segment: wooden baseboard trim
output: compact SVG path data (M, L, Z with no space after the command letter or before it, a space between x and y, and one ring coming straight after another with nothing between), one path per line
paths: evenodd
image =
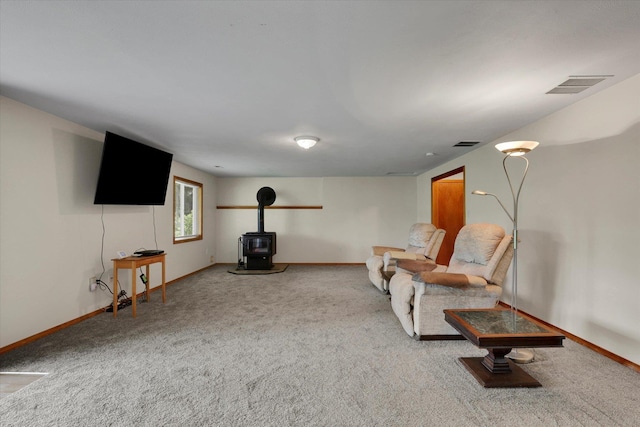
M432 341L455 340L465 340L467 339L463 336L458 334L456 335L451 334L447 335L416 335L414 334L413 338L417 341Z
M264 209L323 209L323 205L282 205L276 206L270 205L272 206L264 206ZM258 205L219 205L215 207L218 209L249 209L254 210L258 209Z
M361 262L359 263L334 263L336 262L328 263L299 263L282 261L278 261L277 264L299 265L300 266L365 266L366 264ZM219 263L215 265L219 265L232 266L237 265L237 263Z
M210 265L194 271L178 278L171 280L167 282L166 283L167 286L175 283L204 271L217 265L218 264L212 264ZM161 287L154 287L156 288L152 288L155 290L161 289Z
M95 316L104 312L106 308L102 308L92 312L49 329L39 333L16 342L0 348L0 355L45 337L68 327Z
M109 305L89 313L31 336L23 339L16 342L0 348L0 355L45 337L59 331L105 312ZM171 285L177 282L214 266L215 264L208 266L167 282L166 282L165 286ZM149 290L151 293L161 289L160 285ZM138 297L145 296L143 291L136 296Z
M290 265L311 266L363 266L366 264L364 263L337 263L333 262L335 263L286 263Z
M640 373L640 365L628 360L592 343L581 338L553 325L534 316L519 309L518 312L525 317L532 319L564 335L569 339L602 355L614 361L630 368L635 371ZM506 308L511 308L510 305L500 301L499 305Z

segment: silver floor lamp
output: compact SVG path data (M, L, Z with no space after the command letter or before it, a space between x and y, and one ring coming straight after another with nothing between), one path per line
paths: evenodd
M524 155L537 147L539 143L535 141L513 141L498 144L494 147L505 154L503 161L503 168L511 191L513 202L513 210L511 215L498 197L494 194L478 190L474 190L471 194L484 196L486 195L494 197L498 202L513 224L513 247L514 251L513 256L512 277L512 298L511 305L514 316L514 325L516 325L517 307L517 282L518 274L517 270L518 228L518 209L520 192L528 171L529 164L528 160ZM521 159L525 162L523 172L516 192L507 168L507 160L512 158ZM532 350L524 349L515 349L506 356L518 363L528 363L534 360L534 354Z

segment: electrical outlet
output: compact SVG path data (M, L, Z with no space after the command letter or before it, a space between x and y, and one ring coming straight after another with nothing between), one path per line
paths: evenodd
M210 259L210 263L214 263L214 256L211 256Z
M90 285L90 291L92 292L96 290L97 288L97 280L95 276L94 276L89 279Z

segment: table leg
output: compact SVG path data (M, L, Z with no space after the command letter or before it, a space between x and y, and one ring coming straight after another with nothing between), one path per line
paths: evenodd
M166 283L165 276L165 260L163 256L161 263L162 277L162 299L163 303L166 303L166 294L165 287Z
M136 273L136 268L135 263L132 263L131 267L132 275L132 297L131 295L132 301L132 314L135 319L136 316L136 284L137 280Z
M112 307L113 315L114 318L117 317L118 299L118 269L116 266L114 261L113 276L113 303Z
M488 370L492 373L507 373L511 372L511 369L505 355L511 352L511 348L506 349L498 348L489 348L487 354L482 361L482 365Z
M478 382L486 388L505 388L528 387L541 387L540 383L521 368L511 361L504 357L512 349L488 349L489 354L483 358L481 357L463 357L459 359L471 374L475 377ZM506 363L505 367L502 358Z
M148 304L149 301L149 292L150 274L150 270L149 265L146 265L146 277L147 281L145 284L145 299Z

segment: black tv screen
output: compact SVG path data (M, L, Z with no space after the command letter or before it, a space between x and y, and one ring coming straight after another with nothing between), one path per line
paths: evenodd
M106 132L94 204L127 205L164 205L169 178L173 154L154 148L110 132Z

